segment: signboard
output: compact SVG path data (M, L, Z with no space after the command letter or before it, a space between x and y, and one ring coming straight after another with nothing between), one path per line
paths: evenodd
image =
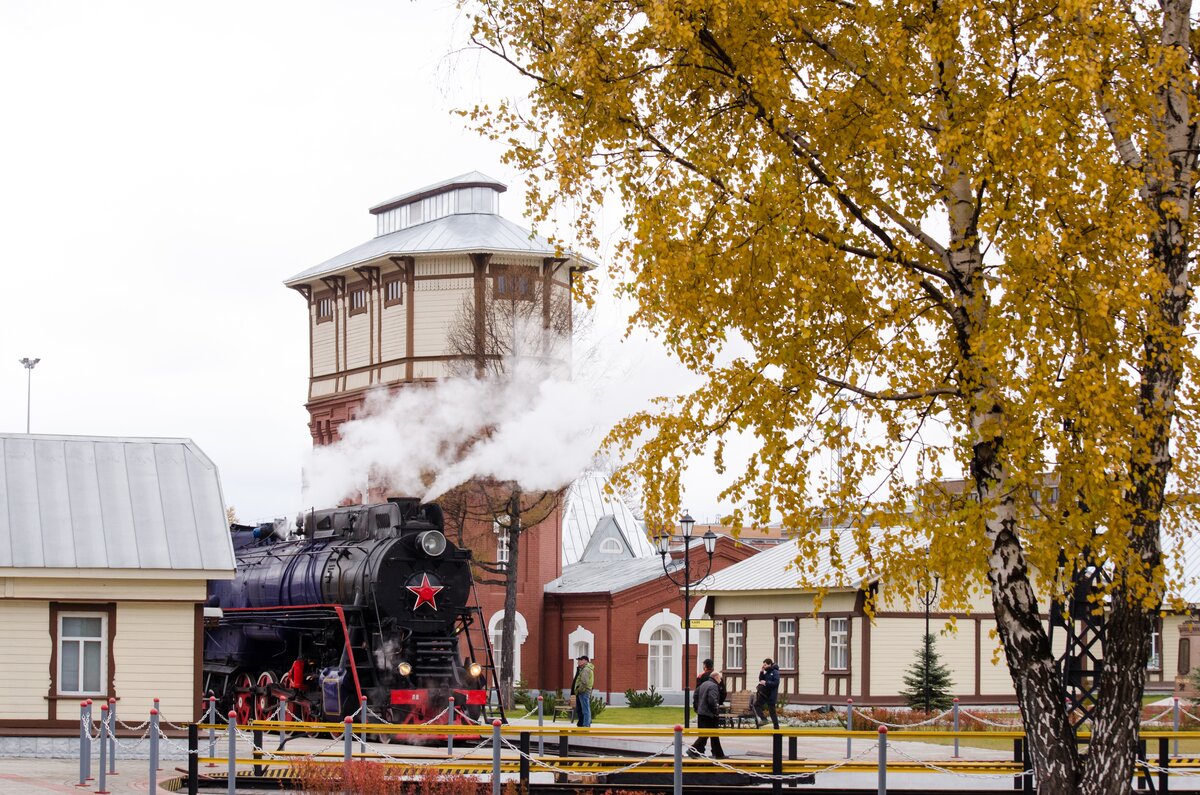
M693 619L689 621L687 620L681 619L681 627L695 629L714 629L714 619Z

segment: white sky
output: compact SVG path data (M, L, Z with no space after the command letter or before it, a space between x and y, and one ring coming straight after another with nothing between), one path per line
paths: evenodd
M41 357L32 377L33 433L192 437L220 468L225 496L244 521L297 512L302 460L311 443L306 424L307 336L303 299L281 285L284 279L374 236L374 220L365 209L386 198L476 168L509 184L500 212L522 224L522 176L500 165L500 148L467 130L451 112L520 88L496 61L449 56L466 45L469 24L446 0L326 2L59 2L0 0L0 269L4 299L0 322L0 430L25 431L26 375L20 357ZM643 343L619 358L634 365L639 390L655 391L639 373L651 373L664 388L690 380ZM685 505L699 520L716 516L716 483L699 464Z

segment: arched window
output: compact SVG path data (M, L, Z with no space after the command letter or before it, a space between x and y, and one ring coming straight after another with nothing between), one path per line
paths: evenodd
M519 611L514 616L515 622L514 632L516 643L516 647L514 651L513 665L514 681L521 678L521 656L522 646L528 634L526 621ZM501 611L494 614L489 622L489 635L492 645L492 651L498 676L501 663L501 653L503 642L502 624L504 613Z
M653 686L660 691L678 689L678 683L673 680L674 666L674 653L677 642L666 628L660 627L651 634L649 645L649 653L648 686Z
M599 551L602 553L611 553L620 554L624 552L624 549L619 541L614 538L607 538L600 543Z

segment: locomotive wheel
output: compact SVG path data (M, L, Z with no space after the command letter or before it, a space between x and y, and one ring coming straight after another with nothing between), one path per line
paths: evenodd
M252 716L254 700L253 683L249 674L241 671L234 677L233 684L234 693L233 704L233 709L236 715L238 725L244 725L248 723Z
M276 710L279 703L277 695L272 692L272 686L277 682L275 677L269 670L260 674L257 681L257 688L254 700L254 709L256 720L268 720L277 719Z

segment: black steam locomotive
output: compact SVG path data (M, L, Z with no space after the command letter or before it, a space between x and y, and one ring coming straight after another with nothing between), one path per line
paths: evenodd
M339 721L358 712L365 697L372 722L423 723L441 714L453 696L457 710L476 721L487 705L490 655L485 632L475 632L480 642L473 644L471 626L478 626L478 608L468 606L472 593L471 554L446 540L440 507L407 499L393 499L383 504L314 511L297 523L298 537L284 538L283 529L272 525L230 527L238 566L233 581L210 581L207 613L220 615L206 620L204 652L205 688L216 694L222 714L234 709L240 722L274 716L282 706L290 720ZM467 722L460 714L453 722Z

